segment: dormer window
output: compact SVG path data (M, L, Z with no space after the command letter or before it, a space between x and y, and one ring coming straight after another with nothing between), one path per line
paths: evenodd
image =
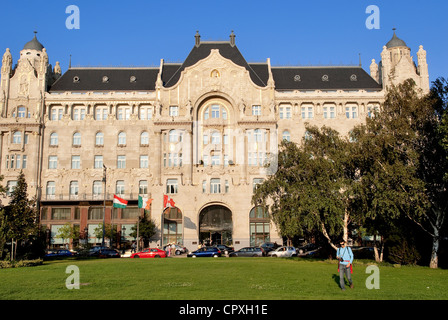
M220 76L220 75L219 71L215 69L215 71L214 69L211 73L211 77L214 78L219 78Z
M135 76L131 76L130 78L130 82L133 83L137 82L136 81L136 77Z
M109 78L107 76L103 76L102 81L104 83L108 83L109 82Z
M73 77L73 83L79 83L80 79L78 76L74 76L76 77Z

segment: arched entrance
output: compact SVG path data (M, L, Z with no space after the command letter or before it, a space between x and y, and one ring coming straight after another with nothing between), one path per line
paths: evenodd
M233 229L232 216L232 212L227 207L220 205L211 205L201 210L199 217L199 240L201 244L209 245L224 244L228 245L232 245L232 233Z

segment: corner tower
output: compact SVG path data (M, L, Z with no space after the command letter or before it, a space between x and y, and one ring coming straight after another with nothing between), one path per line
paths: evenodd
M379 70L378 81L386 88L391 85L396 85L410 78L414 80L417 86L425 93L429 93L429 80L428 67L426 59L426 52L421 44L417 53L418 61L418 67L415 63L411 54L411 50L402 39L397 36L394 28L393 38L384 46L381 55L381 60ZM372 70L375 70L374 60L371 66L371 73L373 77Z

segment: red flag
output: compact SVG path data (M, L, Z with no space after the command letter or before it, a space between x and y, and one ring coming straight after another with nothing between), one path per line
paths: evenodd
M164 201L163 199L164 207L164 208L168 207L166 206L175 207L175 203L174 200L167 195L164 195Z

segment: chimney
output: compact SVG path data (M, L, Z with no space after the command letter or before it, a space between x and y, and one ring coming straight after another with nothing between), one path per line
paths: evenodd
M232 47L235 46L235 35L233 30L231 31L230 40L230 44Z
M195 46L198 47L199 47L200 43L200 36L198 31L197 30L195 37Z

